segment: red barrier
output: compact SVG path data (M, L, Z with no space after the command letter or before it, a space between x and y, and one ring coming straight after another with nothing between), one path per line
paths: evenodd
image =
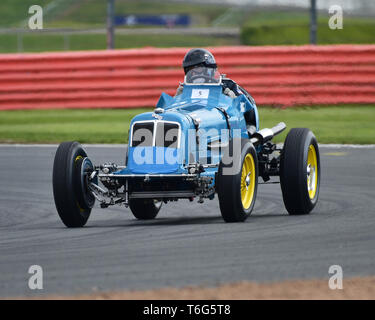
M126 108L154 106L162 91L173 95L179 82L183 80L181 63L187 49L183 48L164 49L149 48L127 50L29 54L0 54L0 110L15 109L56 108ZM375 103L375 45L341 45L337 46L243 47L228 47L212 48L221 72L232 78L252 94L258 105L274 105L281 106L327 104L366 104Z

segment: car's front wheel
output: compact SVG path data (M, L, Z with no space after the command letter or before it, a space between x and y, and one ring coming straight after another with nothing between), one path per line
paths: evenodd
M93 172L94 168L85 151L78 142L62 142L56 151L53 168L53 191L55 203L58 213L63 223L69 228L78 227L83 227L86 223L90 215L93 205L94 207L95 199L88 187L88 176Z
M239 140L232 140L229 145L229 149L226 156L224 154L218 171L217 190L222 218L227 222L240 222L245 221L252 211L255 203L257 193L258 181L258 161L256 151L249 139L241 139Z

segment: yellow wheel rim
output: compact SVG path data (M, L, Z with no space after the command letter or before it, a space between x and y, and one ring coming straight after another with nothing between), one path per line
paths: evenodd
M317 156L315 148L312 144L311 146L310 144L308 152L307 167L307 183L308 191L310 199L314 199L316 194L318 181L318 173Z
M241 198L243 207L246 211L251 205L253 199L255 187L255 177L256 179L255 165L253 157L251 154L247 154L244 160L242 169L241 178Z

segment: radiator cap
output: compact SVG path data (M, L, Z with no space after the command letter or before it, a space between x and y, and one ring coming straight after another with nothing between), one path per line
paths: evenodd
M166 111L162 108L159 107L154 109L154 113L158 114L163 113Z

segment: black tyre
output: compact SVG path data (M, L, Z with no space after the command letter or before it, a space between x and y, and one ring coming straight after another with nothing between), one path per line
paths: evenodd
M86 223L90 215L92 207L94 206L95 200L94 196L89 191L87 185L87 175L93 171L93 166L86 153L78 142L62 142L59 146L56 152L53 169L53 191L56 208L63 223L70 228L79 227L83 227Z
M303 128L292 128L287 136L281 153L280 166L280 181L284 203L287 210L291 215L300 215L310 213L317 203L319 195L320 179L320 158L318 144L314 135L309 129Z
M135 218L139 219L140 220L150 220L155 218L160 210L162 203L161 201L157 201L153 199L131 199L129 202L129 206Z
M255 203L257 193L258 181L258 161L256 151L249 139L242 139L240 140L232 140L229 145L229 155L233 161L222 159L219 166L216 185L222 218L227 222L240 222L245 221L252 211ZM224 152L223 158L226 157Z

